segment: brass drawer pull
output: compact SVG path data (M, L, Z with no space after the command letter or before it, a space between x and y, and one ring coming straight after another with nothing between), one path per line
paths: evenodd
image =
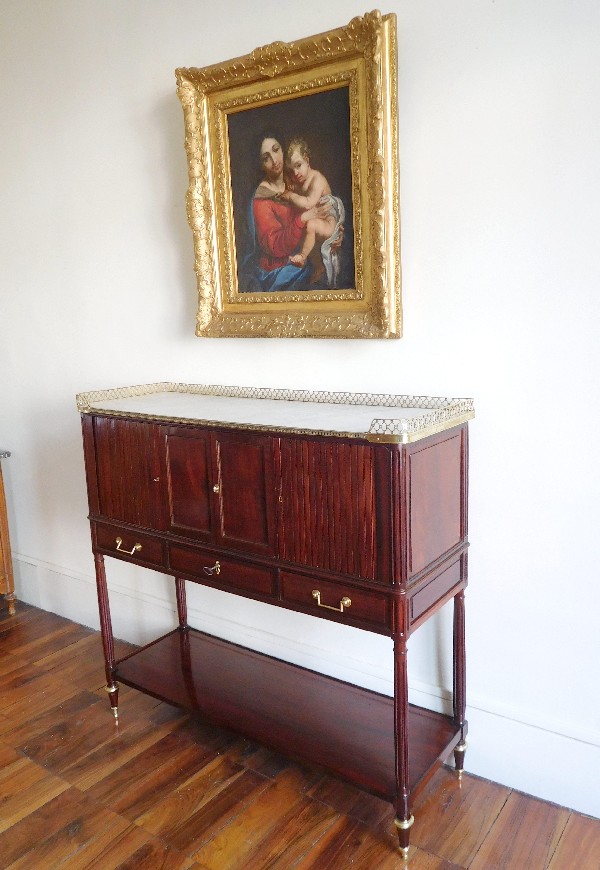
M218 575L220 574L221 566L219 561L216 561L215 565L211 568L207 567L203 567L204 573L209 576L214 574Z
M351 605L351 598L344 596L340 601L339 607L336 607L324 604L321 603L320 598L321 594L319 590L313 590L312 593L313 598L315 598L319 607L343 613L345 608L349 608Z
M123 542L122 537L116 537L116 550L125 554L129 555L133 555L142 549L142 545L140 543L136 543L130 551L120 549Z

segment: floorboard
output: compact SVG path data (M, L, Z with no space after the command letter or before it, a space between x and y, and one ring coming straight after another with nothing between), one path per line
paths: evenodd
M121 689L119 723L115 726L105 691L100 633L19 602L14 618L0 610L0 865L3 869L166 870L401 870L406 866L397 851L392 808L386 802L317 771L293 763L253 741L196 720L170 706L125 687ZM408 867L412 870L600 870L600 821L465 774L461 783L452 769L440 768L416 802ZM119 656L131 647L118 641Z

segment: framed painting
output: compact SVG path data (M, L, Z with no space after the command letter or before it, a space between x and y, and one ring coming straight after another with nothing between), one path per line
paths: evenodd
M254 50L251 54L212 66L176 70L178 93L183 106L189 175L186 212L193 232L198 293L197 336L399 338L401 333L397 111L396 17L375 11L353 19L347 26L291 43L276 42Z

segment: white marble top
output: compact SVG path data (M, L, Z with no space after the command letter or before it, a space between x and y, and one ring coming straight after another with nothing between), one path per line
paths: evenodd
M474 416L472 400L463 399L276 390L172 384L156 384L81 394L77 398L78 407L83 412L171 421L200 422L207 425L223 425L272 431L325 434L367 438L374 441L408 442L459 424Z

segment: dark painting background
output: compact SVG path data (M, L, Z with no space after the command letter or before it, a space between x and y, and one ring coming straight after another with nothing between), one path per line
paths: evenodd
M349 89L345 87L285 100L278 103L249 109L228 115L229 152L237 259L239 264L251 245L247 216L249 206L255 190L262 178L259 157L260 143L265 134L278 138L284 149L294 136L304 137L311 151L310 165L324 174L328 180L333 194L342 198L346 216L344 226L342 288L355 288L350 124Z

